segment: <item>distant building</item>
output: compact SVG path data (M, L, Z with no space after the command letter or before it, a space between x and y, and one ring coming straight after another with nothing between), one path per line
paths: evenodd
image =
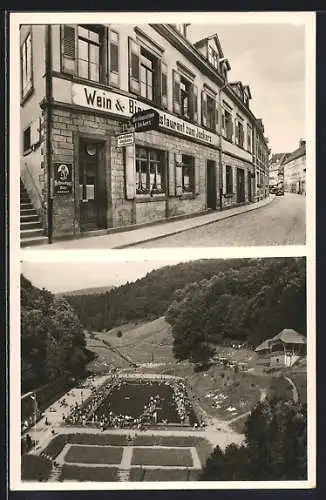
M270 361L270 366L274 367L277 366L291 366L302 356L306 354L306 339L304 336L292 329L284 329L272 338L266 340L259 345L255 350L260 356L268 356Z
M269 167L269 185L270 189L275 188L282 185L284 180L283 171L284 173L283 163L289 153L276 153L271 156Z
M289 154L283 162L284 172L284 187L285 191L300 194L306 194L306 141L301 139L299 140L299 146L296 150Z

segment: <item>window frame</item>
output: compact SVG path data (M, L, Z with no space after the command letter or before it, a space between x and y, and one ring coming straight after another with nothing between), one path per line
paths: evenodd
M232 113L229 111L225 109L224 110L224 136L228 141L233 142L233 120ZM230 125L229 127L227 123L227 122L227 120ZM226 119L229 117L229 120Z
M28 125L28 126L23 129L23 138L22 142L23 148L23 154L24 156L28 154L32 151L31 136L31 124ZM25 135L29 130L29 143L26 147L25 144Z
M229 196L233 195L233 169L231 165L226 165L225 168L225 189L226 189L225 193L228 197Z
M76 27L76 36L77 40L76 55L76 77L92 82L99 83L103 83L103 62L104 58L103 56L105 39L103 29L97 25L78 24ZM98 61L98 80L90 79L90 66L92 63L90 57L90 46L92 45L98 47L99 52ZM87 77L80 75L79 66L79 61L81 60L86 62L85 60L80 58L80 53L79 44L80 40L87 43L87 53L88 57L87 62L87 69L88 75ZM79 28L82 28L97 34L99 38L98 43L82 36L78 32Z
M20 63L21 85L21 104L24 104L34 91L33 65L33 51L32 32L31 28L26 34L23 42L20 47ZM28 40L30 40L30 56L29 54L30 71L28 80L26 79L26 85L24 85L24 53L26 58L26 77L28 76L27 70L28 66L28 62L27 45Z
M206 92L206 127L211 130L214 131L216 130L216 99L215 99ZM209 102L211 102L211 108L209 108ZM212 112L210 114L209 110L210 111Z
M185 194L194 194L195 192L195 157L191 155L183 154L182 155L182 192ZM191 171L189 177L189 187L185 187L185 168L189 169L191 167ZM187 159L189 159L189 164L187 163Z

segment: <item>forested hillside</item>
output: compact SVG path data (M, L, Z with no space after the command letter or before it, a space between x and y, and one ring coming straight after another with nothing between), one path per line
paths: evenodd
M80 375L83 371L88 360L85 351L85 341L82 326L76 314L65 299L56 297L47 290L41 290L33 286L31 282L21 275L21 373L22 393L35 388L64 375Z
M213 276L230 269L238 269L246 267L252 264L250 259L204 259L164 267L149 273L144 277L134 282L117 287L103 294L78 294L78 296L67 295L66 299L74 308L84 326L90 330L97 330L110 329L124 323L140 320L151 320L164 315L171 302L174 292L193 282L198 282L204 279L209 279Z
M174 341L174 353L177 359L190 359L197 362L208 358L216 345L234 339L256 346L264 340L273 336L285 328L293 328L306 335L306 285L305 260L301 258L281 259L252 259L249 265L240 268L230 267L212 278L189 284L182 289L175 292L170 306L166 314L166 319L172 326Z

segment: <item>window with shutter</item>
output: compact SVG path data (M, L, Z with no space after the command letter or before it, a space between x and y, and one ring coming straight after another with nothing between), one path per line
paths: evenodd
M110 30L109 35L109 48L108 52L109 58L108 66L109 68L109 84L115 86L119 86L119 33L114 31Z
M129 91L140 95L140 48L137 42L136 42L131 38L129 36Z
M198 89L196 85L193 85L193 120L196 122L198 122Z
M33 79L32 56L32 35L33 34L29 33L26 38L21 48L21 95L22 99L26 99L32 93L33 87Z
M62 72L74 75L76 74L76 25L61 25L61 70Z
M167 108L168 104L167 87L168 87L167 82L167 64L163 62L161 62L161 103L163 107Z
M182 192L185 193L193 193L195 190L195 158L191 156L187 155L182 155Z
M152 196L155 194L165 194L166 172L166 160L164 151L140 147L136 147L136 194L149 194Z
M78 67L78 76L90 80L97 82L101 80L102 65L103 35L103 29L95 25L80 25L77 27L78 45L77 53Z
M196 161L196 158L193 158L194 164L194 190L195 194L199 194L200 192L200 165L198 159Z
M180 75L177 71L173 70L173 111L178 114L180 114L181 108L181 87L180 89L181 79Z
M211 129L215 131L215 126L216 120L215 116L216 110L216 103L214 99L207 95L206 98L206 126Z
M175 192L176 196L181 196L183 192L183 169L182 158L183 158L181 154L176 153L175 156Z
M203 90L201 96L201 110L202 124L203 126L207 126L207 97L205 92Z

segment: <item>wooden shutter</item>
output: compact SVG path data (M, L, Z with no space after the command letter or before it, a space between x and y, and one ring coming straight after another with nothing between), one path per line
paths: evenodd
M216 132L220 133L219 132L219 122L220 118L219 114L219 110L216 104L215 115L215 126Z
M167 108L168 104L167 87L168 87L167 82L167 64L163 62L161 62L161 103L164 108Z
M115 86L119 86L119 71L120 67L119 62L119 33L110 30L108 38L108 66L109 80L109 84Z
M140 47L138 43L129 37L129 91L140 95Z
M198 89L196 85L193 85L193 120L196 122L198 122Z
M133 200L136 195L136 178L135 155L135 145L125 147L125 184L126 198L129 200Z
M154 92L153 99L156 104L160 105L161 103L161 60L156 58L154 64L154 71L153 80Z
M181 78L178 72L174 70L173 71L173 111L178 114L180 114L181 108L181 90L180 88Z
M193 163L194 161L194 188L195 194L199 194L200 192L200 159L198 158L194 158Z
M176 192L175 172L175 160L172 154L170 157L167 153L168 165L168 192L169 196L175 196Z
M207 126L207 97L205 92L203 91L202 90L201 97L201 118L202 124L203 126Z
M175 192L176 196L181 196L183 192L183 182L182 161L182 154L175 153Z
M61 25L61 71L72 75L76 75L77 73L76 53L77 47L77 25L67 25Z

